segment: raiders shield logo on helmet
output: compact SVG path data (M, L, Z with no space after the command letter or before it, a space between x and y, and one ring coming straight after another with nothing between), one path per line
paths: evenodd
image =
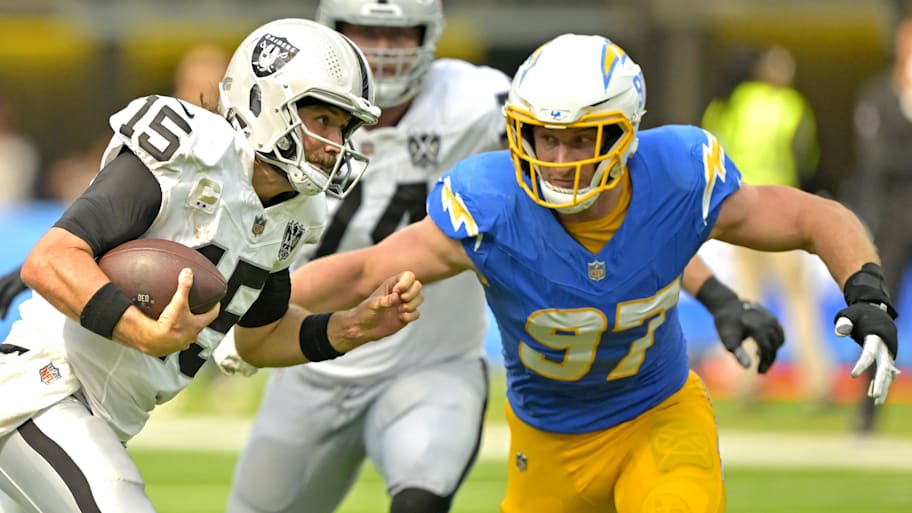
M296 55L299 53L300 49L288 42L286 38L275 36L271 34L264 34L257 43L252 55L252 67L257 77L264 77L272 74L278 71Z

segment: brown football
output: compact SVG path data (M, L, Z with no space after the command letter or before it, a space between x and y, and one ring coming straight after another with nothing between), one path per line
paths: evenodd
M102 255L98 262L100 267L115 285L132 300L133 304L151 318L157 319L176 291L180 271L184 268L191 268L193 272L193 283L189 295L190 310L196 314L205 313L223 298L227 290L227 283L212 262L195 250L177 242L161 239L136 239L117 246Z

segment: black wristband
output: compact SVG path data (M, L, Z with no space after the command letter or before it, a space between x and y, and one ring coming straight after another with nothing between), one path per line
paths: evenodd
M345 354L336 350L332 345L329 339L327 331L329 320L333 313L328 313L310 314L302 321L299 333L299 342L301 350L305 357L311 362L323 361L333 359Z
M723 307L734 302L741 303L737 294L713 276L712 276L704 282L694 297L712 313L714 313Z
M880 266L872 262L868 262L847 280L843 289L846 304L850 306L860 302L885 305L887 312L894 320L899 315L893 306Z
M80 316L80 325L87 329L106 338L111 338L115 327L125 312L133 303L112 281L99 288L84 306Z

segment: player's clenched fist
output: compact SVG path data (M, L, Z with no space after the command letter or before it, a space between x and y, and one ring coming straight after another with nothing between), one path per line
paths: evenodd
M392 335L408 324L418 319L420 315L418 308L424 300L421 283L412 272L404 272L386 280L367 298L355 307L349 310L335 312L329 320L328 331L333 346L337 351L346 352L365 343Z
M385 290L383 285L375 291L375 294L379 293L384 307L391 307L398 304L398 311L400 320L406 324L419 318L420 314L418 307L423 303L424 299L421 283L412 272L405 272L395 277L391 278L387 281L388 285Z

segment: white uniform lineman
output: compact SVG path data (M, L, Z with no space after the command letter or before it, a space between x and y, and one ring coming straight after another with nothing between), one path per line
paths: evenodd
M366 455L384 476L390 496L405 488L423 488L443 497L452 496L477 455L487 394L487 375L482 352L487 323L483 292L476 276L468 273L425 287L421 318L391 337L361 347L337 359L273 371L253 429L237 467L228 512L329 512L335 509L354 482ZM359 185L344 201L328 199L332 219L320 244L310 254L318 256L372 245L396 230L424 217L426 197L433 183L456 162L475 153L502 148L504 125L502 105L510 80L499 71L452 59L435 60L419 92L398 125L359 132L353 137L359 150L371 157L371 164Z

